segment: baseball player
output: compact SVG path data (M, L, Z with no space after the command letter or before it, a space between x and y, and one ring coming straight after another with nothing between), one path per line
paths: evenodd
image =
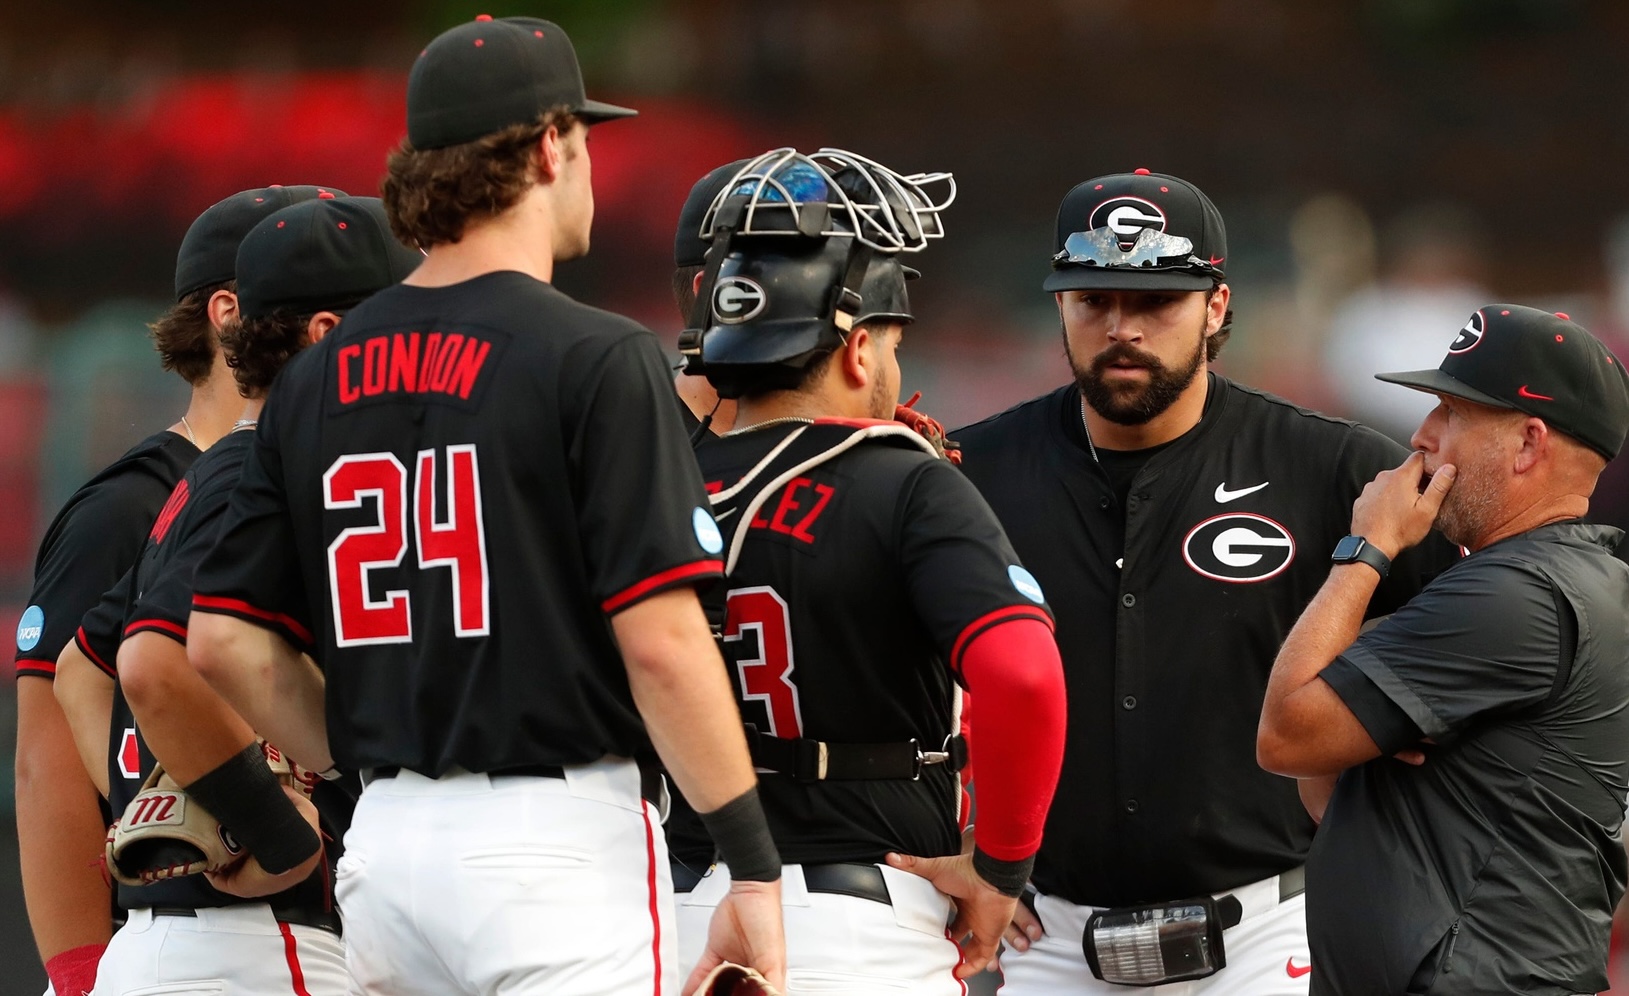
M719 575L719 542L672 399L669 374L654 335L628 320L576 303L549 285L555 263L587 252L592 211L587 126L635 112L585 98L571 42L557 24L530 18L480 19L444 32L419 55L408 81L408 140L390 157L383 198L397 236L427 251L414 275L355 307L336 331L292 360L272 388L218 543L196 572L188 656L253 728L308 768L362 770L364 786L337 870L337 898L346 916L347 963L359 992L399 994L490 991L586 994L678 990L668 867L652 782L629 760L653 743L723 852L749 869L722 907L692 986L724 957L782 979L779 866L719 657L691 586ZM265 789L222 801L224 825L294 826L287 797ZM304 859L318 844L303 840L283 856Z
M235 314L234 265L238 242L257 221L281 206L334 188L272 187L243 191L208 208L189 228L178 252L174 304L149 327L162 364L192 385L188 409L175 424L137 444L75 492L50 524L37 556L34 585L16 633L16 672L19 679L16 802L24 892L35 940L55 993L74 996L91 988L98 959L113 930L111 889L96 867L107 826L95 779L89 778L52 690L58 660L82 617L135 561L148 530L174 487L201 450L226 434L242 407L216 343L221 329Z
M682 206L675 234L672 291L682 321L688 323L691 318L710 243L699 236L705 216L724 187L750 161L743 159L715 168L695 183ZM721 398L705 377L681 371L675 379L675 390L682 402L681 414L694 442L699 446L709 431L716 435L730 431L734 424L736 401Z
M1141 170L1091 179L1070 190L1058 211L1053 271L1042 286L1056 295L1073 382L958 433L966 471L1005 526L1016 550L1056 605L1072 724L1057 795L1034 870L1032 907L1020 906L1001 961L1007 994L1129 992L1132 985L1172 994L1304 994L1315 967L1307 957L1303 865L1314 828L1291 780L1268 775L1255 764L1255 731L1270 666L1280 642L1327 574L1326 553L1346 531L1350 504L1375 473L1401 463L1403 450L1377 433L1230 382L1208 369L1230 332L1225 228L1218 210L1197 187L1179 178ZM1366 610L1371 618L1405 602L1454 552L1440 539L1398 561Z
M704 373L723 397L738 399L736 428L697 451L723 534L728 574L703 597L725 646L772 830L784 859L789 992L955 993L991 957L1030 867L1063 744L1062 678L1045 601L974 488L920 436L892 420L899 393L898 341L911 316L898 252L918 250L940 231L932 185L949 174L907 177L837 149L806 156L780 149L748 163L717 197L701 229L713 241L702 291L713 321L686 342L690 369ZM960 854L958 770L967 759L957 723L958 682L982 697L980 821L971 855ZM698 958L707 917L728 888L734 871L726 856L679 904L681 959ZM952 940L972 933L965 960ZM952 899L960 906L948 933Z
M227 867L209 875L142 883L143 851L173 839L198 842L185 818L189 806L215 813L217 797L239 790L208 774L230 758L251 751L276 761L278 755L212 692L186 660L185 644L195 568L211 547L247 454L265 392L287 358L337 325L339 313L412 271L421 256L396 242L377 198L305 200L264 218L243 240L237 262L238 315L221 340L246 405L234 431L195 463L160 514L136 566L79 628L74 643L112 696L112 715L100 714L110 801L121 819L108 860L130 922L116 934L101 960L94 996L142 992L161 984L227 984L242 993L344 993L347 985L329 863L305 862L275 878L254 856L257 827L227 828L252 854L239 861L226 844ZM348 823L355 789L290 771L291 787L311 796L326 836L337 841ZM186 794L158 789L155 762L166 765L162 775ZM205 860L215 850L204 832ZM239 895L265 896L264 901L244 902ZM273 777L264 759L257 775ZM78 666L65 655L62 671Z

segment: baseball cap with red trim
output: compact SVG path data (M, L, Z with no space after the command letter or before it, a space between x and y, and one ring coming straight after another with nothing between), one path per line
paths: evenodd
M1222 278L1227 252L1225 225L1215 204L1191 182L1139 168L1133 172L1096 177L1075 186L1064 198L1057 214L1052 273L1042 282L1045 291L1100 289L1149 290L1209 290L1214 280Z
M344 312L373 294L397 283L413 272L423 258L420 252L402 245L393 236L383 205L376 197L308 200L288 206L263 219L243 238L236 260L239 313L248 320L270 316L280 308L301 315L323 311Z
M513 125L534 122L551 107L563 106L588 123L638 115L637 110L587 99L576 53L567 33L553 22L531 17L481 17L443 32L423 50L410 71L407 94L408 140L416 150L433 149L468 143Z
M196 218L185 235L178 252L175 274L175 297L179 300L204 287L233 280L239 246L247 234L264 218L289 205L313 199L330 199L347 196L339 188L304 185L272 186L241 191L214 204Z
M1578 440L1611 460L1619 453L1629 432L1629 372L1603 343L1564 314L1507 304L1490 304L1474 312L1450 343L1447 355L1437 369L1375 374L1377 379L1429 393L1449 395L1492 407L1518 410L1540 418L1554 428Z

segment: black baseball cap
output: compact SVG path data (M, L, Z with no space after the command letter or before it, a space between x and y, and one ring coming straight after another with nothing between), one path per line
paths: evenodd
M1056 218L1053 271L1042 284L1045 291L1096 289L1153 290L1209 290L1214 279L1222 278L1227 252L1225 227L1220 213L1208 197L1193 184L1173 176L1138 169L1133 172L1098 177L1076 185L1063 199ZM1111 229L1121 251L1132 251L1145 229L1191 242L1189 253L1147 266L1124 264L1101 265L1070 261L1065 248L1071 234Z
M286 207L262 220L243 240L237 256L238 308L244 318L261 318L280 308L305 315L321 311L343 312L373 294L404 279L422 260L422 254L399 243L393 236L381 200L369 197L310 200Z
M742 159L713 169L694 184L681 209L674 241L674 262L676 267L705 265L705 256L712 243L699 237L703 221L712 203L723 188L750 160Z
M266 187L242 191L212 205L194 220L183 239L178 253L175 277L176 301L203 287L234 280L239 245L250 230L260 221L274 212L291 204L314 199L347 196L336 187L271 185Z
M1518 410L1540 418L1554 428L1578 440L1611 460L1619 453L1629 432L1629 377L1620 361L1593 335L1561 313L1554 314L1518 305L1490 304L1475 312L1451 342L1447 354L1438 369L1376 374L1377 379L1430 393L1450 395L1492 407Z
M587 99L575 50L565 31L552 22L536 18L479 16L475 21L444 31L422 51L411 70L407 93L408 140L415 149L435 149L471 142L510 126L535 122L547 110L560 104L588 123L637 115L636 110Z

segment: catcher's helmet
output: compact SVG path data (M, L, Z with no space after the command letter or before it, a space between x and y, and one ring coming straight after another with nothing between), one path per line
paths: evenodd
M712 243L690 328L680 335L687 373L706 375L723 398L796 386L809 362L837 347L853 325L879 320L912 321L905 280L919 274L898 262L897 253L918 251L944 232L937 214L954 198L954 184L948 174L919 174L908 178L863 158L836 150L823 150L807 157L785 148L751 160L720 192L704 219L700 233ZM947 183L948 194L936 203L923 189L924 184Z

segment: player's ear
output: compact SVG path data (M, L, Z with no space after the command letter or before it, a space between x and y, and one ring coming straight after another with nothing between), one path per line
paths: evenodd
M536 148L535 162L538 174L537 179L542 182L551 182L558 177L561 165L566 157L566 136L557 125L551 124L544 132Z
M836 360L840 365L846 381L853 387L860 388L868 387L874 374L871 368L874 361L871 350L874 344L871 332L863 325L852 329L845 335L843 345L839 348Z
M1205 333L1207 337L1218 332L1225 321L1230 301L1231 291L1229 285L1225 283L1219 283L1207 300L1207 321Z
M698 295L705 275L705 266L697 272L693 278L691 292L693 296Z
M316 312L309 320L306 329L308 344L316 344L330 331L340 323L340 316L332 312L326 311Z
M214 330L218 334L231 322L237 318L238 310L237 297L233 291L221 289L212 294L206 306L208 317Z

